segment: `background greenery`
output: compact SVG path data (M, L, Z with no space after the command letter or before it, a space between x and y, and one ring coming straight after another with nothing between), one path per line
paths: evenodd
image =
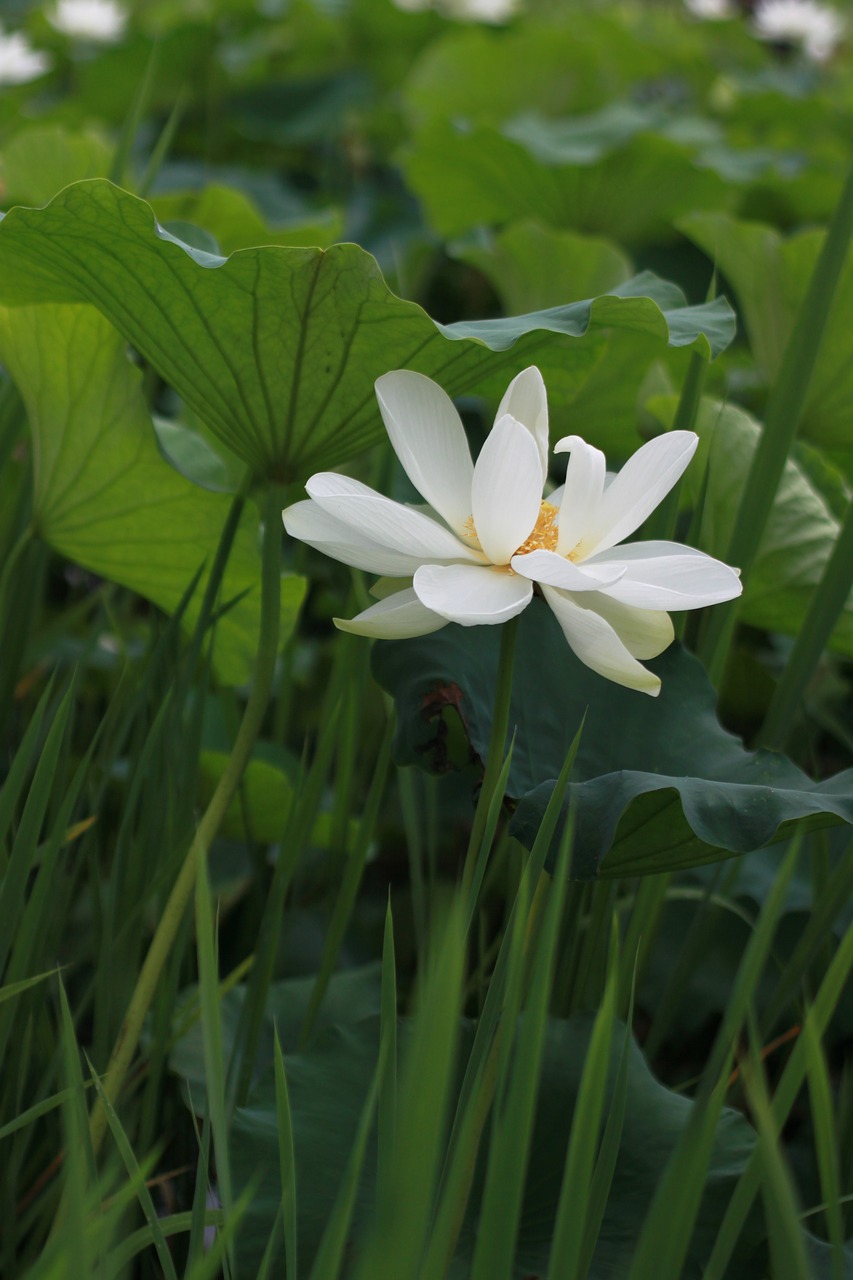
M138 0L116 41L63 34L51 7L14 0L0 17L50 58L44 73L3 87L0 109L0 745L0 1273L5 1277L301 1276L316 1280L841 1277L853 1274L853 1001L853 719L853 345L852 39L824 64L756 39L747 16L702 23L675 3L536 3L501 22L475 21L454 5L408 12L379 0ZM500 634L452 627L414 641L368 644L331 625L368 604L366 580L282 536L278 514L318 468L342 468L401 500L417 501L387 444L372 389L376 376L402 366L428 373L458 400L475 451L511 376L535 362L546 377L554 438L577 431L619 464L645 440L676 425L697 430L701 447L678 492L646 523L645 537L676 537L743 567L741 606L678 619L679 642L653 664L664 682L657 701L608 684L575 661L540 600L520 620L508 733L495 709Z

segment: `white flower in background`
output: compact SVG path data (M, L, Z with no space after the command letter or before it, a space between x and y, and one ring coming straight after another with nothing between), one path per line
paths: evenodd
M478 21L494 24L500 24L507 21L519 11L520 6L517 0L439 0L438 9L448 17L465 21Z
M123 34L127 19L126 11L113 0L57 0L55 8L46 14L54 27L68 37L108 43L120 39Z
M839 11L813 0L759 0L752 17L754 33L767 42L800 46L807 57L817 62L823 62L831 57L845 33L845 22Z
M0 84L22 84L41 76L49 69L51 60L48 55L33 48L25 36L20 32L6 33L0 25Z
M699 441L692 432L672 431L642 446L614 478L607 477L604 454L575 435L559 440L555 451L570 453L565 485L542 500L547 471L548 413L544 382L533 366L515 377L503 398L493 427L474 464L459 415L445 392L429 378L411 371L395 371L377 379L376 393L389 438L406 473L430 506L425 509L393 502L352 478L329 472L314 475L305 486L310 497L283 512L286 532L346 564L390 578L412 580L380 584L382 599L352 620L334 620L342 630L382 639L426 635L452 621L465 626L502 623L522 612L533 597L535 583L554 613L571 648L585 665L612 681L656 696L661 682L637 660L655 657L671 644L674 632L667 611L689 609L729 600L742 592L737 571L695 549L663 540L617 545L638 528L685 471Z
M684 0L686 9L695 17L701 20L712 21L718 21L732 18L739 12L732 0Z
M433 8L448 18L460 21L479 21L494 24L499 24L507 21L519 11L521 0L393 0L397 7L405 11L414 12Z

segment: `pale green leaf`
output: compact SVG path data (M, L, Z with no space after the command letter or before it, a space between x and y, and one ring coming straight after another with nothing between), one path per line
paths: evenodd
M141 392L140 372L129 363L120 337L92 307L45 305L10 309L0 307L0 355L20 388L27 409L34 446L34 520L39 534L59 552L89 570L135 590L168 611L175 608L200 565L212 562L231 498L195 487L162 458ZM216 665L223 678L240 684L248 677L256 648L260 599L260 558L257 546L257 514L249 507L243 515L225 573L221 599L243 598L217 622ZM288 575L282 580L284 636L291 631L305 588L304 579ZM190 627L198 613L202 592L198 589L184 616Z

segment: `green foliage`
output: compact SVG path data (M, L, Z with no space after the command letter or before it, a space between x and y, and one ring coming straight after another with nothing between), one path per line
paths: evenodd
M210 429L261 477L288 482L324 465L337 464L376 441L380 432L371 383L390 367L409 367L441 379L450 393L507 377L529 363L533 350L545 368L566 358L559 335L582 339L592 327L616 326L649 333L678 346L695 346L709 357L731 340L731 312L723 302L689 309L677 288L644 277L620 288L621 301L611 297L506 321L438 327L417 307L390 295L373 260L355 246L341 245L328 250L265 248L240 251L226 261L185 245L158 227L148 206L108 184L95 182L70 188L41 212L13 211L0 226L0 261L5 279L0 295L6 303L87 301L98 307L151 363ZM465 341L459 353L447 338ZM290 301L282 320L282 296Z
M758 555L745 579L741 617L751 625L790 635L799 631L839 533L839 523L823 490L795 454L786 464ZM693 500L702 502L701 524L698 531L698 545L716 557L724 558L761 427L743 408L705 400L701 403L695 425L701 441L695 467L688 471L684 484ZM846 655L853 654L853 599L848 600L837 621L829 644ZM649 407L660 409L665 420L670 420L673 405L652 401Z
M674 647L652 664L664 684L657 700L641 699L590 672L573 655L545 602L534 601L521 617L510 724L517 728L507 793L520 802L511 829L530 847L570 740L586 716L571 793L577 811L572 875L576 878L646 874L719 859L721 850L739 854L783 835L796 820L828 822L853 819L853 775L850 771L818 786L783 757L767 752L749 753L716 722L713 693L697 661ZM497 658L496 637L452 625L421 640L380 642L373 653L376 678L396 697L400 726L396 748L399 761L440 771L447 768L443 714L459 714L474 755L484 760L489 737ZM562 673L558 687L546 687L540 678L543 664Z
M84 567L135 590L171 613L178 605L190 578L212 558L231 502L226 495L207 493L171 468L159 452L141 390L139 372L128 362L119 336L93 308L82 306L43 305L0 310L0 354L22 390L33 435L34 463L33 527L52 547ZM247 509L236 532L222 584L223 599L231 605L218 624L217 665L224 679L242 684L249 674L258 629L260 558L257 551L258 521ZM284 637L292 630L305 588L303 580L293 575L283 580L282 619ZM198 619L201 600L200 590L183 615L189 627Z
M453 0L416 12L391 0L154 0L128 4L125 32L109 40L62 33L54 6L17 0L4 6L0 74L8 74L7 35L25 35L50 65L0 94L0 648L0 1275L11 1280L117 1280L132 1276L269 1280L570 1280L853 1276L853 1078L846 1057L853 1029L851 458L851 117L850 38L824 61L756 39L752 17L705 23L675 4L526 1L511 17L485 22ZM534 363L549 389L550 444L578 432L620 467L642 440L675 427L699 432L697 458L636 536L681 541L743 566L741 609L676 617L680 642L653 662L664 683L656 701L611 685L577 662L541 599L508 627L454 628L373 648L329 623L367 606L369 583L281 534L280 513L316 469L341 467L382 493L417 502L387 443L372 384L393 368L424 372L456 399L474 455L512 376Z
M823 233L809 229L786 239L770 226L695 213L680 223L684 231L702 247L734 289L753 353L764 376L771 382L778 377L783 354L793 329L797 307L802 301L824 239ZM849 258L837 281L836 294L803 411L801 429L803 436L824 448L849 476L853 475L849 425L853 399L848 338L853 316L853 263Z

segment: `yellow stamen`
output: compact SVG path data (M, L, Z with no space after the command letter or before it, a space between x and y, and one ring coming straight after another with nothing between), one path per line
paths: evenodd
M518 547L514 555L525 555L540 549L552 551L556 550L558 538L558 526L559 508L544 500L540 507L540 511L533 529L524 543Z

